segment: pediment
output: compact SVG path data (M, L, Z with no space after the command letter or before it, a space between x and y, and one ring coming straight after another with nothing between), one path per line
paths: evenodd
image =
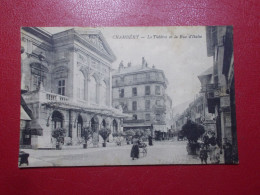
M101 53L105 54L105 55L110 57L110 58L115 60L115 56L105 39L100 31L95 29L93 30L88 30L84 31L76 30L77 33L85 40L90 44L100 51Z

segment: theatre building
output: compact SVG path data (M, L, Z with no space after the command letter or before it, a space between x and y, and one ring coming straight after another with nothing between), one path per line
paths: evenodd
M52 131L60 127L66 130L66 137L71 139L73 145L80 143L81 140L83 127L90 127L93 132L97 132L102 128L106 127L114 131L121 131L121 125L124 115L120 110L112 107L112 95L111 64L116 58L100 31L88 29L86 30L72 29L52 34L41 28L25 27L21 29L21 41L22 51L21 58L22 80L21 84L23 109L29 113L30 118L23 121L23 128L21 128L21 137L20 142L21 146L27 145L27 147L38 148L46 148L53 147Z
M172 102L170 98L166 93L166 89L168 82L163 71L154 67L149 67L145 59L143 57L141 65L133 66L129 63L125 67L122 61L118 69L113 72L113 86L112 84L113 92L113 107L121 107L124 113L132 116L124 119L123 124L123 130L136 129L150 129L154 137L162 136L166 135L169 128L171 128L172 108Z

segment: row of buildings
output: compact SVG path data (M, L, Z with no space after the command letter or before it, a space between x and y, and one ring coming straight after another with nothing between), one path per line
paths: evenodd
M234 63L233 40L233 30L232 26L210 26L206 27L207 43L207 53L209 57L213 57L213 66L197 77L201 83L201 88L200 95L197 96L193 102L189 104L188 108L176 119L175 128L179 131L188 118L197 123L204 125L206 131L214 131L219 144L223 150L228 144L232 149L232 159L233 163L238 163L237 139L236 122L235 96L234 77ZM224 154L225 157L228 154Z
M154 67L150 68L143 57L141 66L133 66L129 63L126 68L121 62L117 71L112 71L112 63L117 59L100 31L92 29L85 30L75 29L71 29L53 34L50 33L41 28L29 27L23 27L21 30L21 67L22 71L21 80L21 102L20 145L25 147L40 148L48 148L53 146L52 135L53 130L60 127L66 129L66 137L71 138L72 144L76 144L81 140L83 127L91 127L93 132L97 132L102 128L109 128L114 132L137 128L143 128L162 133L167 131L170 127L171 117L171 99L166 95L165 90L168 84L163 71L159 70Z

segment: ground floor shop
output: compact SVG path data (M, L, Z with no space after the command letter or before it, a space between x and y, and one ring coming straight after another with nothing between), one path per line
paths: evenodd
M124 115L119 113L115 109L103 108L93 108L80 106L75 104L66 103L35 103L31 104L27 104L29 109L32 111L33 115L32 120L23 122L23 128L21 128L21 133L20 143L22 147L28 148L29 145L32 148L51 148L55 147L55 140L52 136L52 132L57 128L61 128L65 130L65 136L64 138L65 144L72 145L82 144L83 140L83 128L90 128L92 132L98 135L99 129L107 128L111 130L111 134L115 132L122 131L121 125Z

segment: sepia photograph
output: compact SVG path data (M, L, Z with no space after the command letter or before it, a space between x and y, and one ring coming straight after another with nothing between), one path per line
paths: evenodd
M149 165L178 165L235 164L239 164L237 142L234 73L233 26L167 26L159 27L21 27L21 95L19 157L18 168L41 167L94 166Z

